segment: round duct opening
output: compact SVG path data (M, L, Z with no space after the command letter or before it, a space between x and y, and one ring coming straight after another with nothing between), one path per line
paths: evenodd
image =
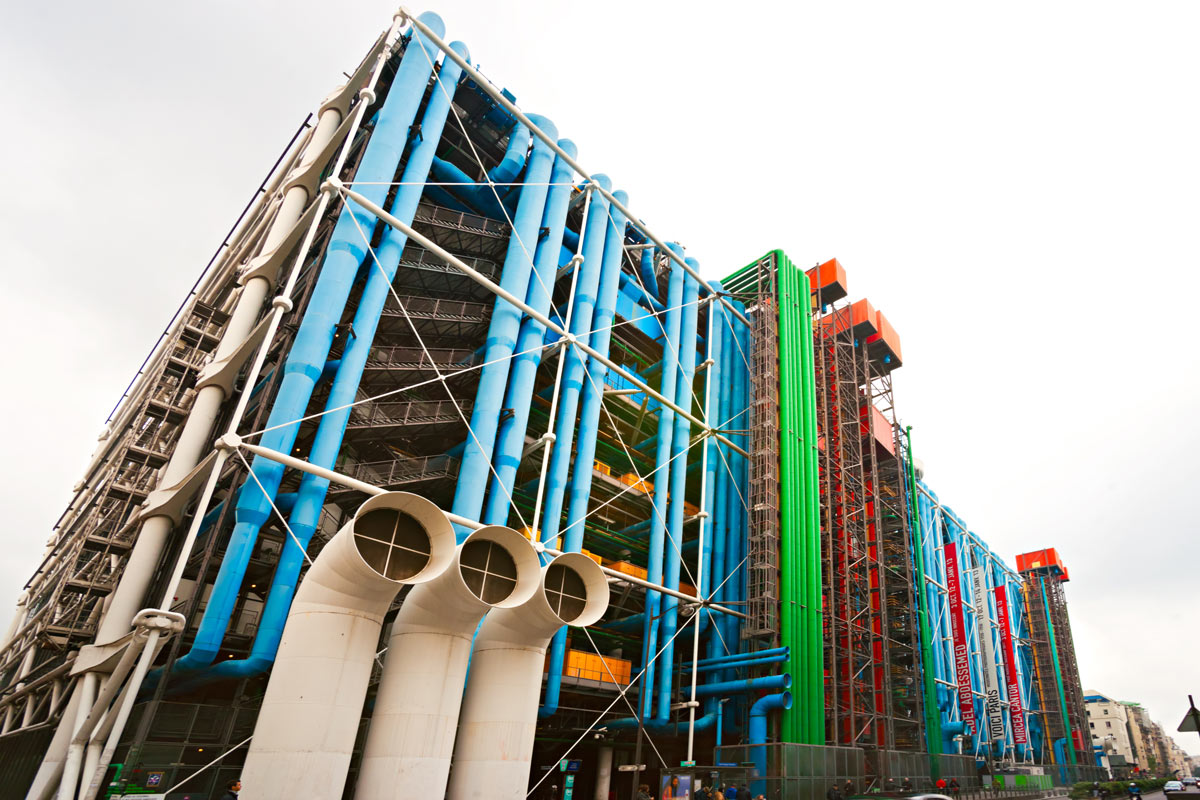
M582 617L587 605L587 591L584 580L574 569L560 563L551 563L546 572L544 583L546 599L554 613L566 623L571 623Z
M494 541L477 539L466 542L462 547L459 556L459 568L462 579L471 592L484 603L495 605L507 599L517 587L517 566L510 552L504 546Z
M384 507L373 509L357 517L354 523L354 542L365 563L381 575L393 581L403 581L416 575L426 568L431 559L431 544L429 535L425 528L416 518L396 509Z

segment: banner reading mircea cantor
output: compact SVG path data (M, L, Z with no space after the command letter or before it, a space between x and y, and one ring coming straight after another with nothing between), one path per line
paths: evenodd
M1011 627L1011 617L1007 600L1006 586L1002 584L995 588L997 615L997 622L1000 629L1002 645L1004 652L1007 694L1009 702L1010 715L1014 744L1027 744L1027 732L1021 699Z

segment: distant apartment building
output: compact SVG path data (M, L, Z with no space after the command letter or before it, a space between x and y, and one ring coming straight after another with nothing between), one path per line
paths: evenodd
M1126 704L1092 690L1084 690L1085 702L1091 743L1093 748L1107 763L1113 778L1124 778L1136 769L1145 765L1138 761L1141 751L1138 746L1140 737L1135 735L1136 724L1131 725L1130 712Z

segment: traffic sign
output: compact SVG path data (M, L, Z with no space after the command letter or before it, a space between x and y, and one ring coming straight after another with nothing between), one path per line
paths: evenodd
M681 767L695 767L697 763L693 760L691 761L681 761L680 764Z

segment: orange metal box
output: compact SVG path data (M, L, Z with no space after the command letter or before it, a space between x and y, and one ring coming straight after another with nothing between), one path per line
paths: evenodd
M876 315L876 321L877 333L867 338L867 342L872 354L872 358L882 361L883 355L890 355L889 366L893 368L901 366L902 362L902 357L900 341L898 334L883 313L879 311Z
M872 304L865 298L850 305L851 321L855 335L863 339L877 332L877 321L878 315Z
M827 304L841 299L848 294L846 272L838 260L834 258L806 271L810 282L810 287L815 296L820 289L820 299L822 303Z
M1018 572L1023 572L1040 568L1057 569L1065 573L1065 568L1054 547L1039 550L1017 555L1016 560Z

